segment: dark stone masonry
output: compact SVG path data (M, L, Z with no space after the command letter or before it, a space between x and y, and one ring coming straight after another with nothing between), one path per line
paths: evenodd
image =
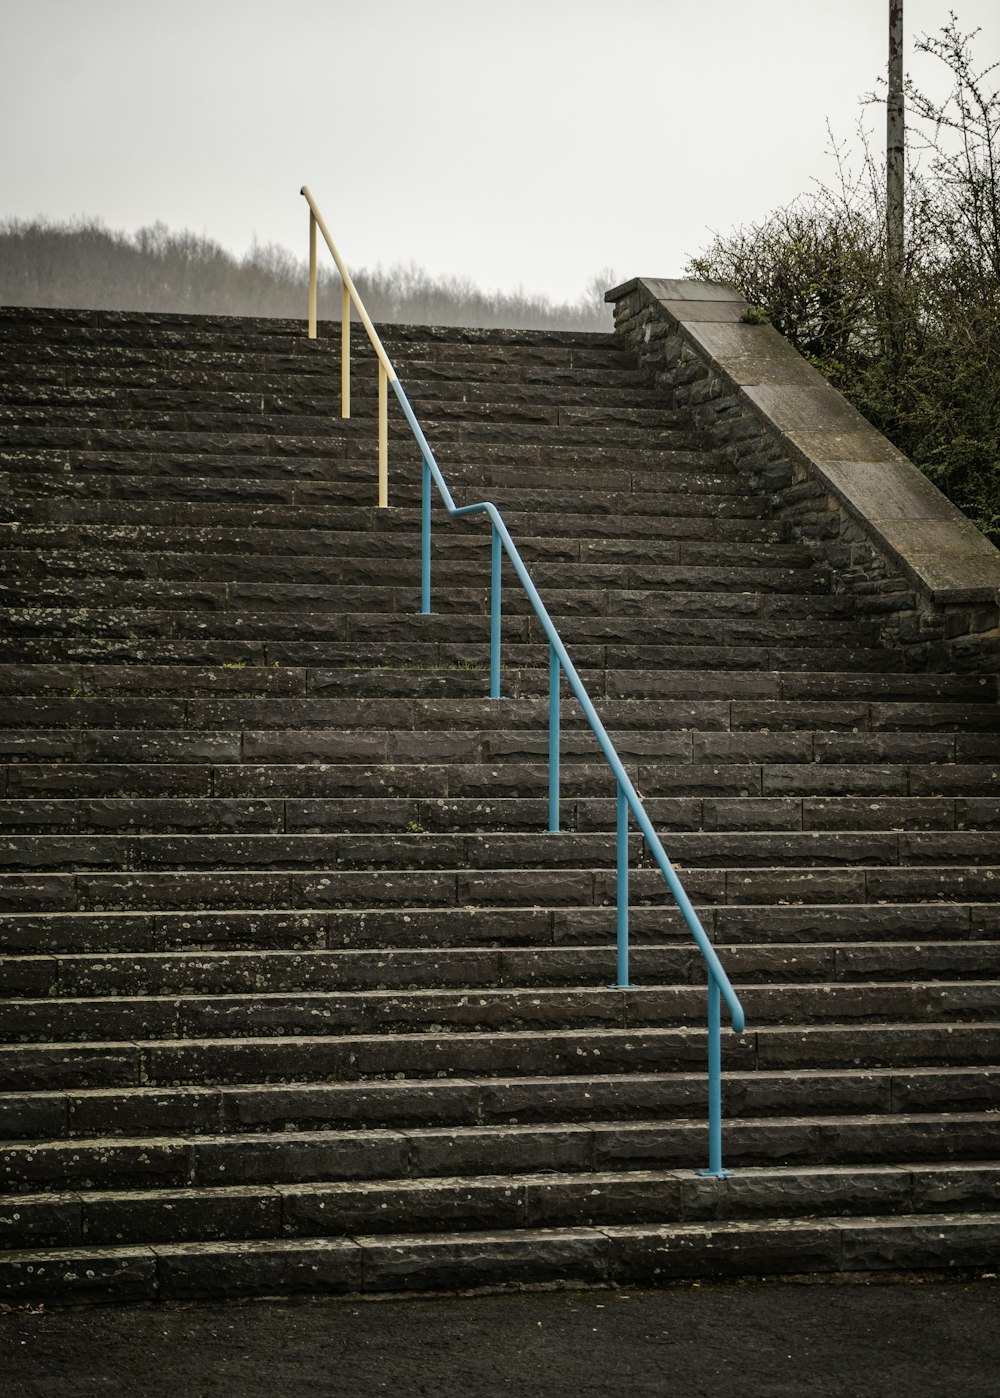
M746 323L747 303L730 286L692 281L636 278L608 292L605 299L615 304L615 328L671 404L689 410L693 420L791 528L793 537L808 545L817 561L830 568L836 590L866 597L868 614L879 619L880 641L898 647L934 668L996 669L1000 656L1000 554L940 492L769 325Z
M459 504L496 502L746 1011L746 1033L722 1035L725 1179L707 1178L705 966L637 833L629 845L633 988L615 989L616 785L575 701L562 703L560 832L547 833L549 645L513 575L504 582L502 701L488 699L490 537L479 520L434 513L433 616L420 616L420 457L398 413L390 419L390 508L375 509L376 365L357 335L353 418L340 418L337 328L310 342L297 322L0 309L0 696L0 1303L18 1305L566 1285L671 1285L689 1278L992 1273L1000 1243L1000 727L996 667L997 555L767 328L748 326L728 289L638 281L619 291L617 335L387 327L384 340Z

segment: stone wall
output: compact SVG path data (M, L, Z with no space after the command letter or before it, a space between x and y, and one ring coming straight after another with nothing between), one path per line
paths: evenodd
M836 590L865 596L867 613L877 620L883 644L904 649L913 668L997 670L1000 659L1000 553L901 452L863 418L771 325L747 322L748 305L732 287L714 283L637 278L607 292L606 300L615 304L615 328L671 403L689 408L697 425L768 500L773 514L789 523L792 538L810 546L818 563L830 567Z

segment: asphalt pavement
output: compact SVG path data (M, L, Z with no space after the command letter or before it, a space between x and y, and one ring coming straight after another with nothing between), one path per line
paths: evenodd
M1000 1391L1000 1283L993 1277L974 1281L833 1285L776 1284L692 1285L659 1291L553 1291L395 1300L340 1299L16 1310L0 1315L0 1394L8 1398L288 1398L370 1398L387 1394L421 1398L613 1398L652 1395L670 1398L872 1398L995 1397Z

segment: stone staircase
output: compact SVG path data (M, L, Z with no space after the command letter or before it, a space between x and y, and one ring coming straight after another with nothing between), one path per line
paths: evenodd
M706 998L702 961L637 837L632 852L633 991L607 988L614 974L614 783L575 704L563 703L563 834L546 834L548 648L514 579L504 590L504 700L487 696L489 529L436 514L433 617L419 613L419 459L396 414L391 435L391 510L374 510L374 371L370 353L357 341L353 419L339 419L337 340L308 341L295 323L99 313L2 311L4 774L0 938L2 976L0 1290L5 1299L62 1301L462 1287L520 1282L659 1282L678 1277L993 1267L1000 1233L1000 914L1000 727L995 676L912 672L902 652L880 649L865 600L843 595L747 485L647 383L614 336L390 327L384 340L459 502L496 501L746 1007L748 1032L724 1035L727 1181L705 1178Z

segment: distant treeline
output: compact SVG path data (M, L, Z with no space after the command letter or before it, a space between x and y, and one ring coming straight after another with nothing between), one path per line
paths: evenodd
M0 304L89 309L137 310L273 317L304 317L307 303L307 265L279 246L255 244L244 258L237 257L212 240L187 231L172 232L161 222L132 234L108 229L94 219L67 223L9 220L0 222ZM602 297L614 279L609 271L595 276L577 303L554 303L546 297L521 292L485 292L466 279L434 277L415 264L350 270L373 321L448 325L603 330L611 328L611 314ZM321 319L340 315L340 281L335 269L320 268L319 303Z

